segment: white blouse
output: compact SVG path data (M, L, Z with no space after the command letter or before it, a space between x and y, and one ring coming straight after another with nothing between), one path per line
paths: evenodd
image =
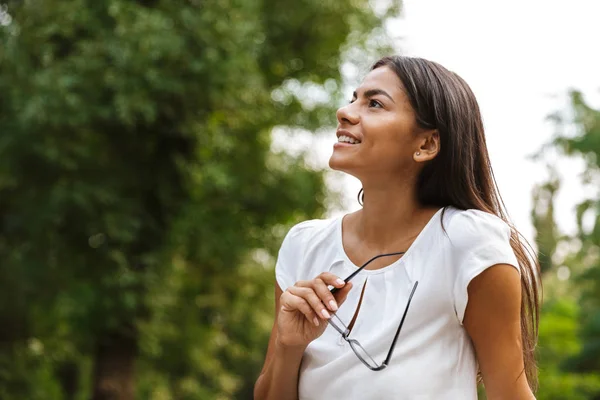
M364 285L365 289L359 312L349 337L358 340L379 364L385 359L405 309L409 295L415 281L419 282L398 339L389 365L381 371L371 371L356 356L349 345L333 327L328 325L324 333L307 347L301 364L298 389L300 400L361 399L424 399L477 399L476 378L478 367L472 344L462 322L468 299L467 286L472 279L487 268L497 264L510 264L519 269L518 262L509 242L511 228L498 217L476 210L459 210L449 206L444 213L442 229L442 209L434 215L403 256L394 263L378 270L362 270L352 281L354 286L336 315L348 326L356 310ZM342 246L342 217L332 219L305 221L293 227L286 236L280 249L276 267L276 278L282 292L299 280L310 280L322 272L329 271L344 279L358 268L348 258Z

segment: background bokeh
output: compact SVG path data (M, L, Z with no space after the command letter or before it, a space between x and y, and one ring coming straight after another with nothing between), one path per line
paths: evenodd
M524 7L510 1L487 6L481 2L455 1L279 0L83 0L57 1L0 0L0 400L251 399L253 386L261 367L273 318L275 257L284 234L292 224L308 218L329 217L355 208L356 182L326 169L333 139L336 108L345 102L369 64L385 53L403 53L431 58L458 72L471 84L482 105L492 160L510 214L539 250L545 289L538 350L540 381L539 399L600 399L600 106L594 103L598 87L590 70L596 39L584 29L594 22L592 2L546 3Z

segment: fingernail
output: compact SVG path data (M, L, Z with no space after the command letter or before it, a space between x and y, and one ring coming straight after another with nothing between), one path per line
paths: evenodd
M319 326L319 323L318 318L314 317L313 321L316 326Z
M330 300L329 303L330 306L333 311L337 311L338 309L338 307L335 301L334 300Z
M342 279L339 278L334 282L339 285L344 285L345 283Z
M328 319L330 318L330 314L328 313L326 309L322 309L321 313L324 317L324 318Z

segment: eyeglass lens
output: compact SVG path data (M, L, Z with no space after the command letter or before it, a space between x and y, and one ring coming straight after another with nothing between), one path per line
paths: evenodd
M353 339L348 340L351 347L360 360L368 366L372 368L377 368L379 365L360 344L359 342Z
M348 339L349 329L337 315L333 314L331 319L327 320L342 336L350 345L352 349L359 359L366 365L371 368L375 368L380 367L369 354L362 346L359 342L353 339Z
M349 329L338 316L334 313L333 313L331 318L327 322L334 327L345 339L349 333Z

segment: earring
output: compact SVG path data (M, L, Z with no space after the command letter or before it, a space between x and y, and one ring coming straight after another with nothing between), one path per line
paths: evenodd
M420 152L416 152L416 155L419 156L420 154Z

